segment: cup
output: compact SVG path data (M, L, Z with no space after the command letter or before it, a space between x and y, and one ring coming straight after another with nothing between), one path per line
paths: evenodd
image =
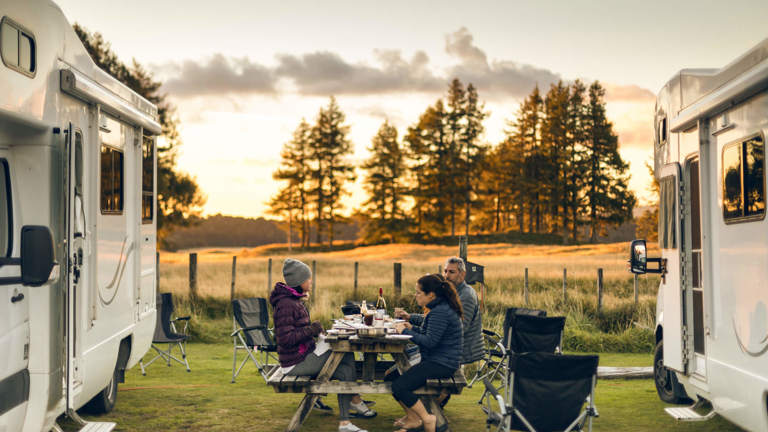
M365 325L370 326L373 324L374 314L373 312L368 312L370 313L365 314L363 318L363 321Z
M384 309L377 309L376 312L376 319L384 319L386 312L386 310Z

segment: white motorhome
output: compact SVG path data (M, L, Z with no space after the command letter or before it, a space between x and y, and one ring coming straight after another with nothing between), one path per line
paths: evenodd
M662 274L657 306L656 351L654 364L656 384L660 397L667 402L681 403L690 397L699 405L688 408L667 408L668 413L681 420L705 420L717 413L741 427L754 431L768 431L768 220L766 216L766 185L765 152L768 129L768 38L721 69L681 70L659 92L656 105L654 159L655 174L660 184L659 229L660 258L647 258L644 240L634 241L630 253L631 268L636 274L650 271ZM657 263L652 269L647 266L648 261ZM710 403L711 412L702 413Z
M96 412L111 411L116 399L117 384L125 370L136 364L150 346L155 325L156 257L156 136L161 133L156 107L97 67L57 5L48 0L0 0L0 235L0 431L46 431L57 428L56 418L65 412L76 418L75 410L85 406ZM91 426L91 430L109 430L111 425Z

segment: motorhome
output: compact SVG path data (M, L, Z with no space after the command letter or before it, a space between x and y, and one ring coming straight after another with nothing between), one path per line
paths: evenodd
M161 132L156 107L97 67L58 6L48 0L1 0L0 9L0 229L0 431L57 431L57 417L65 413L77 419L76 410L86 406L93 412L111 411L125 370L136 364L149 348L155 326L156 258L156 138ZM109 430L114 424L88 424L89 430Z
M768 43L768 38L721 69L685 69L676 74L658 93L655 111L654 168L660 187L658 235L661 257L648 258L644 240L633 241L630 252L630 266L634 273L654 272L662 273L657 305L656 348L654 367L657 391L664 401L674 403L695 402L691 407L671 407L666 410L678 420L705 420L717 414L750 431L768 431L768 221L766 217L766 185L765 152L768 129Z

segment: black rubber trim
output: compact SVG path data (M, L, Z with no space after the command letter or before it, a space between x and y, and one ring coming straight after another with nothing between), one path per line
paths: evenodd
M5 413L25 402L29 400L29 391L30 383L29 372L26 368L0 381L0 415Z

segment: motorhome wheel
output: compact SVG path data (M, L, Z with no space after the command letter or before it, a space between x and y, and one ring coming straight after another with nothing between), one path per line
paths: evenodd
M654 380L657 392L661 400L667 403L676 404L688 403L690 400L682 385L678 381L674 372L664 366L663 357L663 340L656 345L654 356Z
M111 412L115 405L116 404L119 376L118 368L115 368L111 379L105 388L93 397L83 408L83 411L94 414L103 414Z

